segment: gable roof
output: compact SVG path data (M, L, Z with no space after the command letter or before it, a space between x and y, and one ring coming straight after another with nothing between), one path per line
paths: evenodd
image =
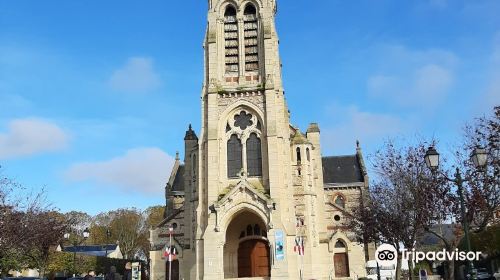
M185 190L184 181L184 175L185 167L182 163L178 168L176 172L174 180L172 184L172 191L183 191Z
M361 165L357 155L334 156L322 157L323 175L323 183L351 183L364 182L364 177Z
M184 206L183 206L180 208L175 210L174 209L172 213L168 214L167 215L159 224L154 227L155 228L161 227L168 223L168 222L176 217L181 213L184 212ZM167 213L166 211L165 213Z

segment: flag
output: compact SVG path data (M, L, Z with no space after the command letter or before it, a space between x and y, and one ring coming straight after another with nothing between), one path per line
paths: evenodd
M172 247L171 252L171 254L169 256L169 261L172 261L174 257L175 257L177 253L175 247Z
M298 237L295 237L295 239L294 252L298 252L297 251L299 247L299 242Z
M169 257L170 253L170 248L166 246L163 254L164 257Z
M164 255L163 255L166 259L168 256L168 261L172 261L177 254L176 248L172 246L173 247L168 246L170 247L165 247Z
M298 252L299 255L304 255L304 241L303 237L296 237L295 240L294 252Z
M303 237L300 237L300 242L299 251L299 255L304 255L304 241Z

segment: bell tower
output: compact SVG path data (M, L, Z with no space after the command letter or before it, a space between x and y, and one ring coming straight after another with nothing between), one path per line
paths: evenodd
M281 85L280 62L278 50L278 38L276 32L274 20L276 12L276 0L257 0L237 1L209 0L208 23L205 41L205 85L208 90L214 90L212 87L219 91L233 91L237 89L254 89L263 88L270 79L279 86Z
M254 225L263 226L269 246L274 240L275 228L291 233L295 230L293 208L288 198L293 197L290 162L290 135L289 114L282 85L278 38L275 26L276 0L208 0L208 22L204 43L205 69L201 98L202 108L202 124L199 143L199 168L198 189L193 208L197 226L196 237L197 273L207 279L220 279L221 274L230 277L238 274L238 268L227 264L238 263L237 255L231 245L229 229L237 231L237 225L228 225L247 215L256 218ZM286 260L274 266L269 272L275 277L287 279ZM240 195L248 196L244 200Z

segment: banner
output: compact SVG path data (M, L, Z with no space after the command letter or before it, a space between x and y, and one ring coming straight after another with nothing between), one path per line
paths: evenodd
M276 230L275 233L275 256L277 260L283 260L285 255L284 254L284 235L282 230Z

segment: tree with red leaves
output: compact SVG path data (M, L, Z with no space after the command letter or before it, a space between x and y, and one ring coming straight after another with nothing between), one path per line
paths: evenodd
M44 190L34 194L26 193L26 191L22 186L6 177L1 177L0 182L0 270L3 277L12 269L17 270L25 268L40 268L43 275L43 269L47 262L50 248L58 243L62 237L65 230L65 222L57 212L45 201L44 194Z

